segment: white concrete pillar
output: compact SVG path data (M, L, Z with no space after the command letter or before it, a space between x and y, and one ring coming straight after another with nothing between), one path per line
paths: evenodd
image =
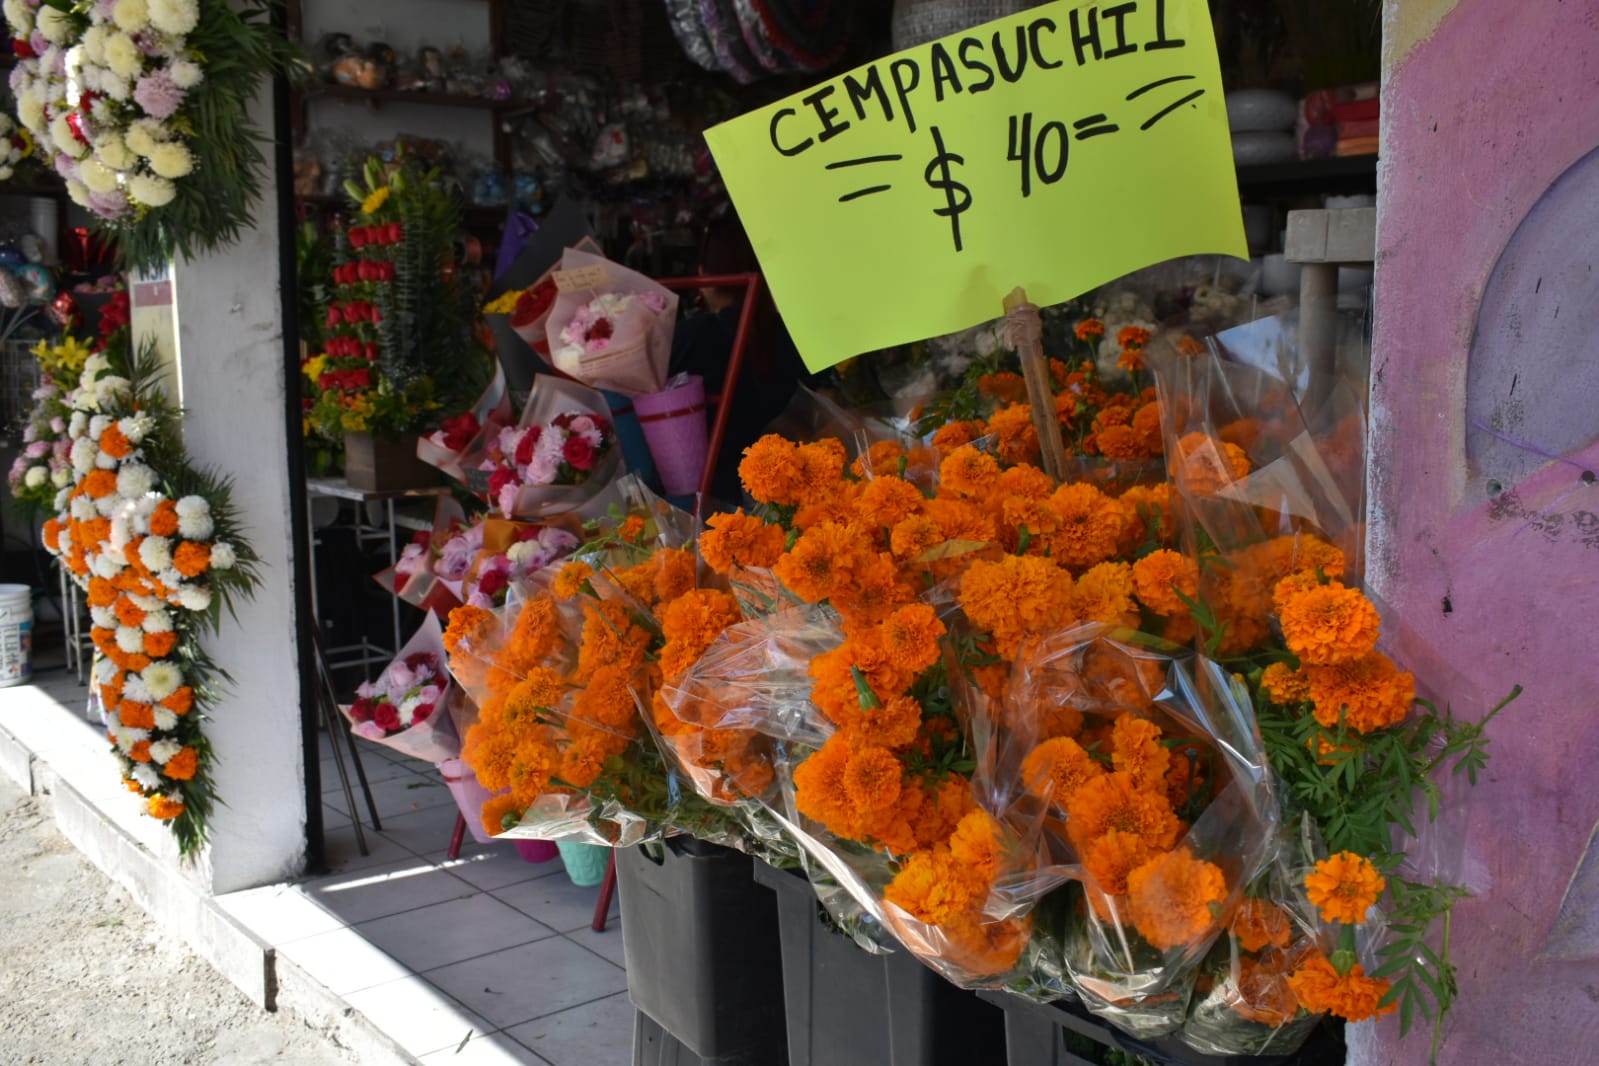
M160 341L176 375L173 399L184 406L183 436L192 459L234 478L234 498L246 536L260 557L261 585L252 600L239 604L237 621L224 613L220 632L205 642L210 655L234 682L211 709L206 729L217 757L212 770L219 802L210 822L210 845L194 872L217 895L298 875L305 863L304 770L301 735L288 457L300 442L288 439L284 409L286 389L275 180L267 167L254 222L234 244L214 254L171 264L172 315L136 316L135 329ZM257 129L273 129L271 95L264 92L250 109Z

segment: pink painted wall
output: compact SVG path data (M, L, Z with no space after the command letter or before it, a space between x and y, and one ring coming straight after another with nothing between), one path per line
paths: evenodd
M1426 39L1389 58L1384 88L1374 351L1370 550L1372 584L1388 602L1412 652L1441 696L1474 717L1519 681L1527 693L1492 726L1492 769L1441 852L1476 895L1456 910L1454 950L1461 993L1439 1060L1449 1064L1599 1063L1599 842L1599 716L1599 485L1582 483L1580 466L1539 458L1472 427L1472 418L1592 469L1599 467L1599 230L1599 0L1459 0ZM1400 1043L1396 1023L1352 1027L1350 1063L1426 1063L1426 1032ZM1390 33L1417 0L1388 0ZM1568 402L1573 388L1584 386L1584 403Z

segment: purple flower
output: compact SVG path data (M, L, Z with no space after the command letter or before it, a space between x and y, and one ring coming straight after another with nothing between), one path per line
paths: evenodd
M96 214L108 219L117 219L126 214L129 208L129 203L125 194L118 190L113 190L106 193L89 192L88 196L89 206Z
M57 416L50 420L50 429L53 434L59 435L64 433L66 429L66 423L63 417Z
M51 42L38 30L36 29L30 34L29 41L30 46L36 55L42 56L47 49L51 47Z
M151 73L139 78L133 92L133 98L150 117L164 119L170 117L182 103L186 94L184 90L178 87L166 70Z
M34 459L43 457L49 452L50 448L49 442L41 441L34 441L27 446L24 453L25 457L29 459Z
M108 21L113 20L114 9L118 0L97 0L96 6L98 15L103 19Z

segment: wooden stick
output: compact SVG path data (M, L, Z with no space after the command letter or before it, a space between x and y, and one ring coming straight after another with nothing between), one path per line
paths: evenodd
M1024 289L1016 288L1004 300L1007 340L1017 350L1026 384L1033 422L1041 444L1043 468L1057 483L1064 480L1066 468L1066 454L1054 406L1054 394L1042 345L1042 323L1039 308L1029 302Z

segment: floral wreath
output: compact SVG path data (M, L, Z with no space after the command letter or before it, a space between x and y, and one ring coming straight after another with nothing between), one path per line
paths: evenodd
M213 755L202 729L205 707L216 699L222 674L200 646L200 638L217 627L222 609L253 593L258 558L241 537L234 514L229 482L191 464L178 438L178 412L154 386L156 364L148 349L131 360L110 349L89 357L70 401L70 456L74 480L56 496L57 515L44 523L44 544L87 592L96 657L93 691L127 788L145 799L147 814L168 822L184 857L191 857L207 840L207 821L216 799L209 770Z
M187 255L212 250L236 238L259 196L263 136L244 119L245 108L263 76L284 63L289 48L266 23L267 0L245 0L238 12L224 0L3 0L17 62L10 79L19 121L65 184L69 195L117 236L127 265L143 269L165 262L175 250Z

